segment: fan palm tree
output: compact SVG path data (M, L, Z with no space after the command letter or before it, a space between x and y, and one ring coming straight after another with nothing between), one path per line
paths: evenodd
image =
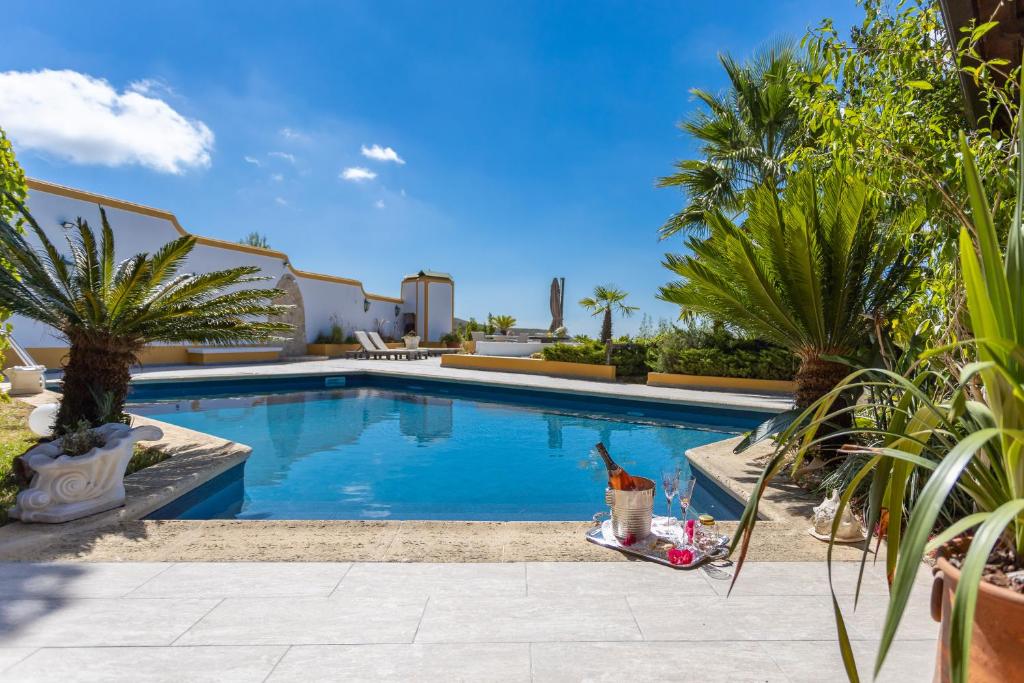
M272 304L280 290L239 287L267 278L257 277L258 267L244 266L202 274L178 273L195 244L195 237L184 236L170 242L152 254L142 253L116 262L114 238L104 210L100 207L102 229L99 242L86 220L79 218L67 238L70 257L61 254L23 206L16 205L42 249L36 250L8 219L0 219L0 260L10 264L11 270L0 269L0 307L40 322L58 330L71 343L63 378L63 395L56 422L58 434L84 420L94 425L121 418L130 378L130 369L144 345L155 342L211 343L215 344L264 341L291 328L290 324L266 321L267 316L280 315L285 307Z
M684 313L706 316L790 349L798 358L796 406L806 407L832 389L849 372L849 367L827 357L855 355L868 341L876 325L884 323L909 297L916 281L917 261L910 236L924 221L924 208L915 205L893 216L861 178L847 175L839 167L829 170L819 179L813 171L801 171L791 177L781 196L770 182L748 192L745 221L739 226L719 212L708 213L710 236L706 241L692 237L687 241L693 255L667 255L665 265L682 279L662 287L658 298L680 305Z
M686 195L688 203L659 229L662 240L678 233L702 236L708 233L704 215L716 209L735 216L742 209L744 193L751 188L767 183L778 189L786 176L786 158L796 147L806 129L800 123L793 96L796 73L810 68L793 44L781 42L761 50L748 62L741 64L725 53L719 57L729 81L727 90L717 95L702 89L691 89L691 94L705 105L705 109L694 114L679 124L680 129L694 138L699 147L701 158L676 161L676 172L659 180L658 187L680 187Z
M507 334L508 330L516 325L517 319L510 315L498 315L491 317L491 322L499 332L501 334Z
M603 344L608 344L612 338L612 315L614 311L625 317L629 317L639 308L634 306L628 306L623 303L628 296L628 292L619 289L613 285L596 285L592 296L581 299L578 304L589 310L595 316L603 314L603 319L600 338Z

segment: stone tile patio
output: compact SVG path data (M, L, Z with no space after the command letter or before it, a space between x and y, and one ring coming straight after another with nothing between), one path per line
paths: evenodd
M750 563L733 597L724 596L732 567L684 573L645 563L438 563L0 563L0 681L269 681L402 680L545 681L610 680L664 678L679 681L823 681L844 680L822 563ZM926 612L930 578L924 566L895 650L879 681L930 681L937 628ZM868 678L884 601L885 583L879 567L869 567L860 608L847 622L863 675ZM855 566L839 564L841 601L850 602Z

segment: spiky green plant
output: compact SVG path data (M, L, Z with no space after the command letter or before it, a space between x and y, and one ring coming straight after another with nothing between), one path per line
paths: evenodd
M794 174L780 195L770 183L749 191L745 220L738 225L719 212L707 214L711 232L709 239L689 239L690 255L668 254L664 265L682 279L662 287L659 298L680 305L684 313L725 321L731 326L791 350L799 359L796 399L798 407L806 407L833 388L848 372L848 367L828 357L854 355L867 341L876 320L886 320L910 295L918 265L907 245L924 219L924 209L915 205L893 217L865 180L836 167L819 177L809 170Z
M600 339L602 343L607 344L612 340L612 321L613 313L617 313L625 317L631 317L639 308L635 306L629 306L624 303L629 293L622 290L611 284L595 286L592 296L581 299L579 305L590 311L593 316L603 315Z
M40 248L34 248L6 217L0 221L0 260L10 264L11 270L0 269L0 307L50 326L60 332L71 345L64 371L62 401L56 422L58 433L85 420L94 425L110 415L122 415L132 367L144 345L156 342L224 344L262 342L292 328L288 324L268 321L268 317L283 314L284 307L271 303L281 292L274 289L247 288L243 286L264 279L256 266L237 267L203 274L179 273L196 240L190 235L169 242L152 254L140 253L122 260L116 260L114 237L105 212L100 206L102 229L99 241L87 221L79 218L67 236L67 255L61 253L31 215L10 195ZM99 406L95 396L109 396L109 405Z
M868 427L849 429L848 436L866 444L854 456L867 458L842 494L839 513L847 506L860 482L870 481L864 515L869 529L874 530L884 508L888 512L886 564L892 587L875 665L876 676L894 644L895 633L905 610L924 553L972 531L953 602L947 666L952 681L967 683L975 608L985 566L994 549L1011 553L1019 567L1024 563L1024 283L1024 156L1018 151L1018 182L1015 213L1008 231L1005 257L1000 252L996 226L970 149L960 137L974 230L962 229L959 238L960 259L974 340L969 343L978 358L960 369L959 376L927 368L927 360L947 349L937 348L922 354L920 363L906 375L879 369L857 371L805 411L805 418L783 433L777 453L767 464L733 539L733 549L740 548L735 578L739 578L750 538L755 528L758 503L767 484L784 466L783 450L797 447L795 468L820 439L819 426L835 419L837 396L851 388L885 389L896 401L885 408L885 419ZM850 681L859 680L842 612L832 588L839 643ZM949 513L951 496L968 500L971 506L940 526ZM913 477L927 475L927 483L910 497ZM876 410L871 403L837 408L843 412ZM837 514L832 534L833 542L841 514Z
M498 315L490 317L490 321L499 332L501 334L507 334L509 329L515 326L517 322L516 318L510 315Z

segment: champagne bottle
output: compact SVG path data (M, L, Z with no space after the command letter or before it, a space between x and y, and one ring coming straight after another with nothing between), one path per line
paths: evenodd
M639 489L636 481L621 467L615 463L602 443L598 443L595 447L605 464L608 471L609 483L610 489L619 490L633 491Z

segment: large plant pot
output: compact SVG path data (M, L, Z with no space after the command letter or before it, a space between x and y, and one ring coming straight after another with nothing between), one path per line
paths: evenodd
M408 336L403 338L405 345L406 349L418 349L420 341L420 337L417 336L413 337Z
M979 587L969 659L969 670L971 683L1003 683L1020 679L1024 668L1024 595L983 581ZM951 680L949 665L950 622L953 598L961 573L940 553L934 572L934 583L932 593L932 617L941 624L934 683L946 683Z
M16 504L9 511L10 516L26 522L61 523L119 507L125 502L124 473L133 453L134 444L139 441L157 440L163 436L162 430L154 426L131 427L123 424L111 423L95 428L106 443L78 456L69 456L63 452L60 439L34 447L21 457L33 473L30 486L17 495Z

